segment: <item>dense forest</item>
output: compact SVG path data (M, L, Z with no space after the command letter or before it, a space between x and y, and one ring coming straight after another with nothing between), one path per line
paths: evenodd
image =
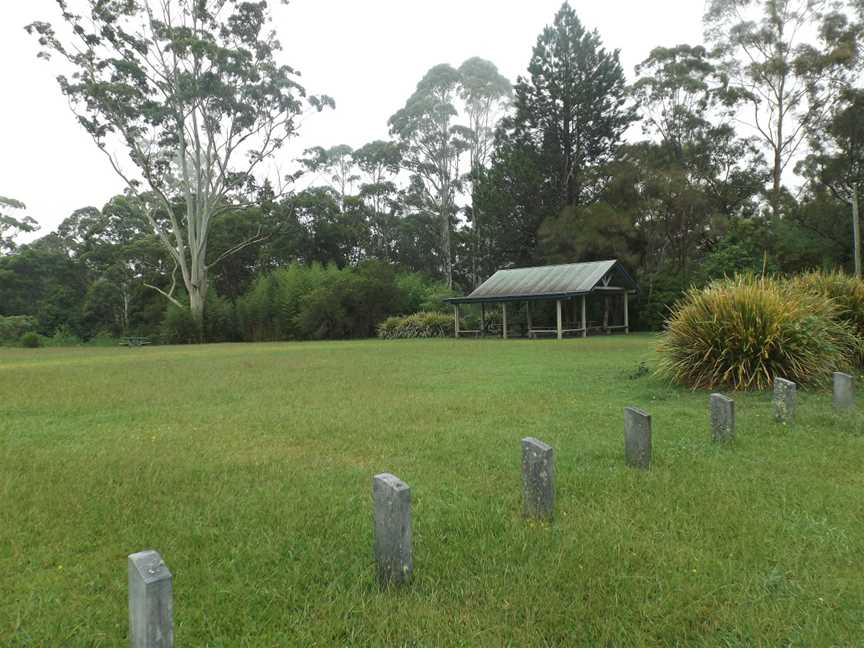
M73 48L46 22L27 27L46 51L75 71L59 83L80 121L104 151L117 142L126 148L135 176L116 165L130 188L101 207L81 206L54 231L24 245L15 238L37 226L14 198L0 198L0 332L12 339L29 330L63 340L145 334L171 342L369 337L387 316L442 308L441 297L470 291L499 268L617 258L627 266L642 288L634 309L640 328L659 329L669 306L690 286L740 271L780 273L839 268L860 274L858 199L864 180L864 91L861 81L864 2L850 0L843 5L815 0L709 0L704 19L704 44L661 44L628 76L618 57L566 2L526 53L527 72L512 82L482 57L437 65L418 80L416 91L388 119L390 139L360 146L315 147L304 152L290 175L267 182L257 164L268 159L296 132L302 111L338 109L328 96L308 97L289 68L274 63L279 44L268 35L266 3L236 3L230 19L208 13L208 3L183 3L194 30L151 15L149 33L123 31L124 20L135 21L135 3L92 2L88 19L62 14L79 43ZM170 51L182 62L153 79L144 62L154 52ZM251 150L238 144L250 135L258 142Z

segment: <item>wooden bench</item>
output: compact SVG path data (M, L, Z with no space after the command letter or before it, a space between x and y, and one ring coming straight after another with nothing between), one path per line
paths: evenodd
M130 336L130 337L122 337L119 343L122 346L126 346L130 348L143 346L151 344L150 340L146 337L142 337Z
M558 332L557 328L532 328L528 330L528 337L531 339L537 339L538 337L546 335L551 336L557 336ZM562 329L562 335L567 336L565 335L577 333L581 334L583 330L581 328L575 329L571 329Z

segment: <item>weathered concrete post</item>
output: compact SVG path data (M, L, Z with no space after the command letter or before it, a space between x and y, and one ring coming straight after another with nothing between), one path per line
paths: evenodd
M735 404L733 400L721 394L711 394L710 401L710 414L712 435L714 442L722 442L734 440L735 436Z
M774 395L773 399L774 413L775 420L779 422L791 422L794 418L796 409L797 393L797 386L794 382L780 378L776 378L774 384Z
M392 474L385 473L377 475L373 478L374 522L374 550L378 579L382 587L390 584L401 585L410 582L413 572L411 498L409 486Z
M131 648L172 648L174 644L173 631L173 594L172 575L159 553L151 550L128 555L128 595L129 617L129 639Z
M842 410L855 408L854 379L851 375L839 372L833 373L833 402L835 409Z
M651 416L642 410L634 407L626 407L625 412L625 456L628 466L644 469L649 469L651 460L652 448Z
M555 493L555 470L554 449L547 444L534 438L522 438L523 514L528 517L550 520L554 517Z

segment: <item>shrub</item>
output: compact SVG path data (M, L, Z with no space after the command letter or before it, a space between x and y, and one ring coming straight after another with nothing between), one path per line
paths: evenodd
M59 347L78 346L82 344L82 340L72 332L70 328L64 324L60 324L55 330L51 337L47 338L46 345L52 347Z
M118 339L114 336L110 330L103 329L98 332L86 342L87 346L98 347L113 347L118 345Z
M193 344L200 341L201 336L197 326L189 310L185 308L181 308L172 303L167 306L163 320L160 327L160 337L163 343L170 344Z
M437 338L451 337L455 334L453 317L448 314L433 312L422 312L402 317L390 317L380 324L378 328L378 336L383 339Z
M31 331L25 333L21 336L20 341L21 346L28 348L37 348L42 346L42 339L36 332Z
M256 341L359 338L374 336L378 326L387 316L413 312L422 304L434 300L442 285L414 274L397 274L393 267L379 261L368 261L356 267L340 268L315 264L308 266L295 264L260 277L249 291L237 303L237 318L242 339Z
M739 277L716 281L703 289L691 289L673 308L660 347L661 357L658 373L680 384L695 388L765 389L771 385L776 375L803 384L816 384L828 381L833 371L847 369L862 345L851 326L838 318L839 310L833 301L823 296L794 291L786 284L770 278Z
M14 342L20 340L24 334L31 332L35 332L37 325L35 318L28 316L0 316L0 341L7 341Z
M864 280L837 271L833 272L810 272L793 278L788 281L790 290L830 298L835 302L837 309L837 316L851 325L860 339L864 340ZM857 358L858 364L864 364L864 355L859 354Z

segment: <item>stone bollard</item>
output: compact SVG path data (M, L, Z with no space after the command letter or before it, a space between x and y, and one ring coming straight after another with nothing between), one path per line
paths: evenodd
M373 478L374 524L374 551L379 582L383 587L390 584L401 585L410 582L413 572L411 498L409 486L393 475L385 473L377 475Z
M776 421L785 423L793 421L795 416L797 395L797 387L796 383L780 378L776 378L774 382L774 395L773 399L774 415Z
M634 407L626 407L625 412L625 456L628 466L644 469L649 469L651 460L652 448L651 416L642 410Z
M735 401L721 394L711 394L710 401L710 414L712 435L714 442L722 442L734 440L735 436Z
M159 553L155 551L150 550L128 555L129 640L131 648L172 648L174 644L173 633L173 596L172 575Z
M554 448L534 438L522 438L523 513L527 517L550 520L554 517L555 494L555 471Z
M840 410L852 409L855 407L854 380L853 376L836 371L833 375L833 400L834 408Z

